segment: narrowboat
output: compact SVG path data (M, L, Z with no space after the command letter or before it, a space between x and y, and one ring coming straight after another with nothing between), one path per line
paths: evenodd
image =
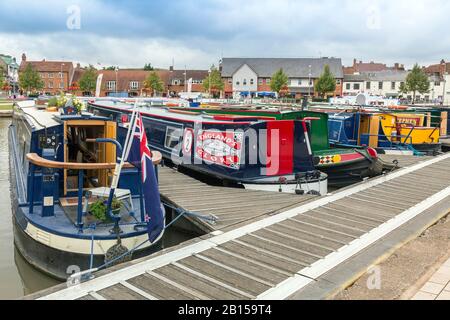
M300 194L310 193L327 195L327 175L315 169L305 121L292 120L276 121L268 117L222 115L204 115L186 111L149 106L139 106L142 115L150 147L160 152L167 163L176 165L197 173L203 174L227 186L238 187L249 189ZM121 125L126 125L133 106L128 104L115 101L89 101L88 110L96 115L109 117Z
M435 155L441 151L440 134L439 126L424 126L425 114L391 113L379 113L371 112L357 111L355 112L344 112L331 114L329 120L329 134L330 142L339 147L368 146L374 148L380 153L394 153L421 155Z
M251 106L238 107L234 106L232 107L223 107L220 109L178 108L176 109L215 115L219 114L228 115L254 116L270 118L278 120L297 120L308 119L309 134L315 168L328 175L328 185L335 187L344 187L362 180L368 177L373 177L381 174L383 170L383 166L378 158L377 152L373 149L369 147L339 148L331 148L328 133L328 114L322 112L268 109L258 105L257 109Z
M140 170L128 164L121 170L118 188L115 192L115 215L110 217L93 214L93 203L101 210L108 192L117 158L124 141L117 138L126 137L127 129L118 127L116 123L107 118L88 114L64 114L53 112L36 105L34 101L25 101L14 104L12 122L9 129L10 177L12 199L14 234L14 241L19 253L33 266L43 272L59 280L64 280L74 273L95 268L113 262L120 252L125 252L148 240L148 222L144 214L141 175ZM153 241L148 241L131 254L125 259L136 258L149 254L161 248L162 230ZM153 155L154 164L161 160L161 155L155 151Z

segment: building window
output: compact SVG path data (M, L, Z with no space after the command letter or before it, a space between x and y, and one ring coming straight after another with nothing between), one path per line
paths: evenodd
M266 84L269 85L271 81L271 79L269 78L266 79Z
M339 85L341 84L341 79L336 79L336 84Z
M258 84L261 85L263 84L263 79L261 78L258 79Z
M232 78L228 78L228 84L232 84Z
M45 73L41 73L41 77L44 78L46 77L46 74Z
M54 74L52 73L48 73L48 78L53 78Z
M243 79L243 84L244 86L247 85L247 80L245 79Z
M48 82L48 88L51 89L53 88L53 82Z
M366 89L369 90L371 89L371 82L369 81L367 82L366 83Z
M63 73L61 72L58 73L59 78L63 78Z
M61 81L59 87L60 89L64 89L64 81Z
M382 90L383 88L383 82L379 82L378 86L379 90Z
M440 81L437 81L433 84L436 86L440 86Z
M391 89L394 90L395 90L396 86L396 83L395 82L391 82Z
M239 86L240 84L240 82L238 81L236 81L236 85Z
M360 84L358 83L354 83L353 87L355 91L356 90L360 90Z
M349 90L351 89L351 87L350 83L346 83L346 89Z
M135 90L137 90L139 87L139 82L137 81L130 81L130 89Z
M180 85L181 84L181 80L177 79L173 79L172 81L172 85Z
M250 79L250 85L253 85L254 83L254 79Z
M107 81L106 86L107 86L107 90L115 90L116 88L116 81Z

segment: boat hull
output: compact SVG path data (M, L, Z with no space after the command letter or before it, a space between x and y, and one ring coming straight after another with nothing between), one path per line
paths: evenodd
M65 281L72 273L90 269L90 255L61 250L46 245L38 241L29 235L13 216L14 236L14 243L18 251L30 265L42 272L52 277L61 281ZM162 241L160 240L146 248L134 252L131 259L134 259L145 256L160 250ZM104 264L104 255L96 254L93 257L93 267L97 267Z

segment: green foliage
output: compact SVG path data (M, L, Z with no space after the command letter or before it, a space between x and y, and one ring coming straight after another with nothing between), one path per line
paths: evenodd
M416 97L417 92L424 94L429 92L430 88L430 82L427 75L425 73L419 66L418 64L415 64L411 72L407 75L406 82L400 86L400 93L406 93L413 92L413 104L415 103Z
M159 75L154 71L148 75L144 82L144 88L151 90L153 97L156 93L160 92L164 92L164 84Z
M48 104L49 107L57 107L58 105L58 99L57 97L53 97L49 99Z
M103 70L116 70L116 67L114 66L111 66L107 67L103 67Z
M287 86L288 82L288 76L284 73L283 69L279 69L278 71L273 74L270 82L270 86L271 90L278 93L279 94L282 89Z
M20 87L24 90L28 92L42 89L44 86L44 82L41 78L39 74L33 67L31 64L27 64L25 70L21 73L19 77L19 81Z
M83 92L89 92L89 93L93 92L96 88L97 75L97 71L91 64L88 69L84 72L80 79L78 84L80 88Z
M5 84L4 70L2 66L0 66L0 89L1 91L4 86Z
M324 65L324 70L320 77L318 79L315 85L315 91L318 92L321 97L324 97L327 93L331 93L335 91L336 89L336 81L334 75L332 74L328 65Z
M144 65L144 70L149 71L153 71L154 69L151 65L151 63L148 63Z
M84 109L84 105L83 102L75 98L72 99L72 104L74 108L76 108L78 113L82 113L80 112Z
M89 207L89 211L94 217L103 222L109 222L111 221L107 214L107 199L100 199L90 205ZM118 211L120 210L122 206L122 202L118 200L114 196L111 206L111 210L114 211Z
M203 88L205 92L209 92L215 97L219 96L221 91L224 89L224 82L222 81L221 74L219 70L213 66L212 66L209 74L203 81Z
M57 107L59 107L60 108L65 106L68 100L65 94L63 93L62 93L58 96L57 101Z

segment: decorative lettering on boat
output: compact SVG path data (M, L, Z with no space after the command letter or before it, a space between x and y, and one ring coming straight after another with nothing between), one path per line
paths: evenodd
M240 169L241 152L244 132L208 130L199 130L196 143L195 156L201 159L207 163L210 163L234 169Z

